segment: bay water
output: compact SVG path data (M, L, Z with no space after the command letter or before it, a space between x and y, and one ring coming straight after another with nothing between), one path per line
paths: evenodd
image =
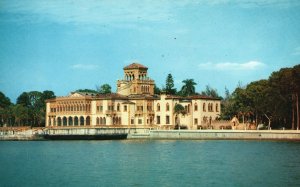
M300 186L300 142L253 141L228 141L212 140L208 141L194 140L123 140L117 141L112 141L0 141L0 186L152 186L247 186Z

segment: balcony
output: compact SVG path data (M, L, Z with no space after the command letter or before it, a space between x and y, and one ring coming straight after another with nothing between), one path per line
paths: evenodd
M105 113L107 115L116 115L117 111L115 110L106 110Z

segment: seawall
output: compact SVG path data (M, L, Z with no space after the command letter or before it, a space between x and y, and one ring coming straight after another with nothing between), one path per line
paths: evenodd
M75 128L39 129L14 130L12 129L0 130L0 140L44 140L47 138L51 139L52 137L57 138L63 137L63 139L87 139L85 140L94 139L117 139L117 137L122 137L122 139L147 139L151 140L162 139L187 139L210 140L277 140L300 141L300 131L294 130L155 130L148 128L87 128L81 127L83 128Z
M212 139L217 140L227 140L225 139L232 140L289 140L300 141L300 131L292 130L172 130L168 131L156 130L151 130L149 134L149 139L193 139L208 140Z

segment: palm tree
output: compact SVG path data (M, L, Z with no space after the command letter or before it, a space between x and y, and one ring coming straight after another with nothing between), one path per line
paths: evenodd
M198 84L194 82L194 79L185 79L187 80L183 80L182 83L184 83L184 84L181 89L181 92L183 96L189 96L195 94L195 85L196 85Z
M180 104L175 104L174 108L174 112L176 121L175 120L176 126L178 125L179 130L180 128L180 124L178 123L180 123L178 115L179 117L180 113L181 115L185 115L186 113L186 111L184 107Z

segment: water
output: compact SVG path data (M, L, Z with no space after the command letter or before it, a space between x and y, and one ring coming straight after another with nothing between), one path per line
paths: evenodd
M122 141L9 141L0 141L0 186L152 186L248 186L300 186L300 142L242 141L139 141L124 140Z

